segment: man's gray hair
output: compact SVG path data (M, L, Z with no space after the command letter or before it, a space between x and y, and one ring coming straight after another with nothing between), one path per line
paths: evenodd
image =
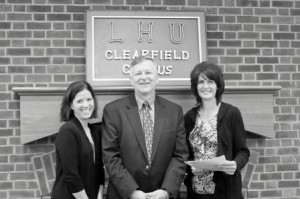
M130 66L132 68L134 66L147 60L152 61L156 66L156 63L152 57L146 56L139 56L135 58L134 58Z

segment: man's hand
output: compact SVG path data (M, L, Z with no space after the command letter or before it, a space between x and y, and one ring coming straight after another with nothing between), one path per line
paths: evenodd
M130 199L147 199L147 194L140 190L136 190L132 192Z
M218 167L222 170L220 171L222 171L229 175L233 175L235 173L237 166L235 161L229 161L226 160L226 162Z
M147 194L147 199L168 199L169 197L169 195L167 191L165 190L160 189L152 192L148 193Z

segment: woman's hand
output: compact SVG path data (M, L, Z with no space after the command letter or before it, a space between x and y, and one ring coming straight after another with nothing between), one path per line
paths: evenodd
M199 175L205 171L204 169L196 169L196 168L191 166L191 170L194 175Z
M234 161L230 161L226 160L224 164L223 162L223 164L219 166L220 170L229 175L233 175L235 172L237 168L236 162Z

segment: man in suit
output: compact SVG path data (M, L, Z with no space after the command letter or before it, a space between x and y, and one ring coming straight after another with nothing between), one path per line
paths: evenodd
M106 105L103 114L103 132L102 136L103 156L103 160L109 176L109 180L107 194L107 199L161 199L176 198L185 175L186 166L184 162L188 157L188 153L186 141L182 108L178 105L161 97L157 96L155 91L158 80L157 66L152 58L142 56L134 59L130 67L130 79L134 89L134 93L130 96L119 99Z

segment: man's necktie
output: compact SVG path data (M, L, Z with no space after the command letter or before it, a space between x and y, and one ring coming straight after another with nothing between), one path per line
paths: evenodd
M153 136L153 121L152 121L149 109L150 107L147 101L143 103L142 110L142 119L143 129L145 136L146 145L148 157L148 162L150 166L151 164L151 154L152 150Z

